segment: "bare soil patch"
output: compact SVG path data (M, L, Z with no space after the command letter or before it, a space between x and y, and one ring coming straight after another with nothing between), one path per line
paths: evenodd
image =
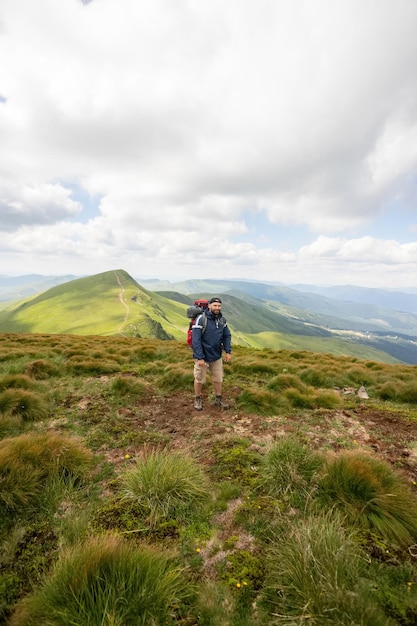
M371 451L387 461L403 474L412 484L417 483L417 421L408 415L407 411L397 412L367 406L366 402L353 408L345 409L311 411L303 416L297 415L279 415L268 417L240 412L232 403L229 410L218 409L207 399L203 405L203 411L199 412L193 408L193 395L181 391L164 397L151 396L134 407L127 407L120 412L130 413L129 418L133 428L152 430L166 435L171 447L192 452L200 457L201 461L210 464L210 449L213 441L240 437L248 439L260 449L289 432L302 432L315 448L328 448L336 451L347 446L358 447ZM133 456L140 451L132 448L126 451Z

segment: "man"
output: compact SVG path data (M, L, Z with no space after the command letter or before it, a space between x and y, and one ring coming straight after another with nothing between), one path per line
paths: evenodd
M208 309L197 317L192 328L192 343L194 363L194 388L195 396L194 409L202 411L202 388L206 381L207 368L210 370L215 394L215 405L224 408L228 408L227 404L222 401L223 366L222 352L225 351L225 362L231 362L231 334L226 322L221 313L222 303L220 297L214 297L209 300ZM201 319L205 316L206 320Z

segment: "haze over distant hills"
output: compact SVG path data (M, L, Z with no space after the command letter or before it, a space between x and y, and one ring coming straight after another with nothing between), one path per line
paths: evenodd
M0 317L0 332L27 332L93 334L122 334L184 340L187 323L184 311L194 298L222 293L224 308L236 342L257 348L290 348L349 355L390 362L397 360L417 364L417 294L350 287L319 288L305 286L310 291L270 283L230 280L191 280L178 283L144 280L140 283L123 270L114 270L93 276L81 278L31 275L18 277L0 276L0 298L4 302ZM29 291L29 296L6 302L8 295ZM399 310L392 308L397 301L403 309ZM381 305L390 302L391 308ZM321 294L331 294L333 289L335 297Z
M341 285L329 287L323 287L299 284L297 285L292 285L292 288L304 292L319 294L333 299L351 302L364 303L384 308L413 313L417 314L417 292L413 290L401 291L403 290L389 290L377 288L367 288L351 285Z
M53 286L68 282L78 277L73 275L59 276L47 276L35 274L29 274L21 276L14 276L0 275L0 302L9 302L37 294L46 290Z

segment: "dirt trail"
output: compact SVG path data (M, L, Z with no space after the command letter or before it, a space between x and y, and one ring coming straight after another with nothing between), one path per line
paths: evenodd
M130 310L128 305L124 297L124 294L125 290L121 281L117 273L115 272L115 276L117 281L120 288L120 291L118 295L119 300L121 303L125 308L125 315L123 323L120 326L118 332L121 333L124 326L128 320L130 315Z

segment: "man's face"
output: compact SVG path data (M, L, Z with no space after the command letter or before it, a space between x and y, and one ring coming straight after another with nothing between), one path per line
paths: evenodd
M209 304L209 309L212 313L212 314L216 316L220 315L221 311L221 303L217 302L213 302L212 304Z

